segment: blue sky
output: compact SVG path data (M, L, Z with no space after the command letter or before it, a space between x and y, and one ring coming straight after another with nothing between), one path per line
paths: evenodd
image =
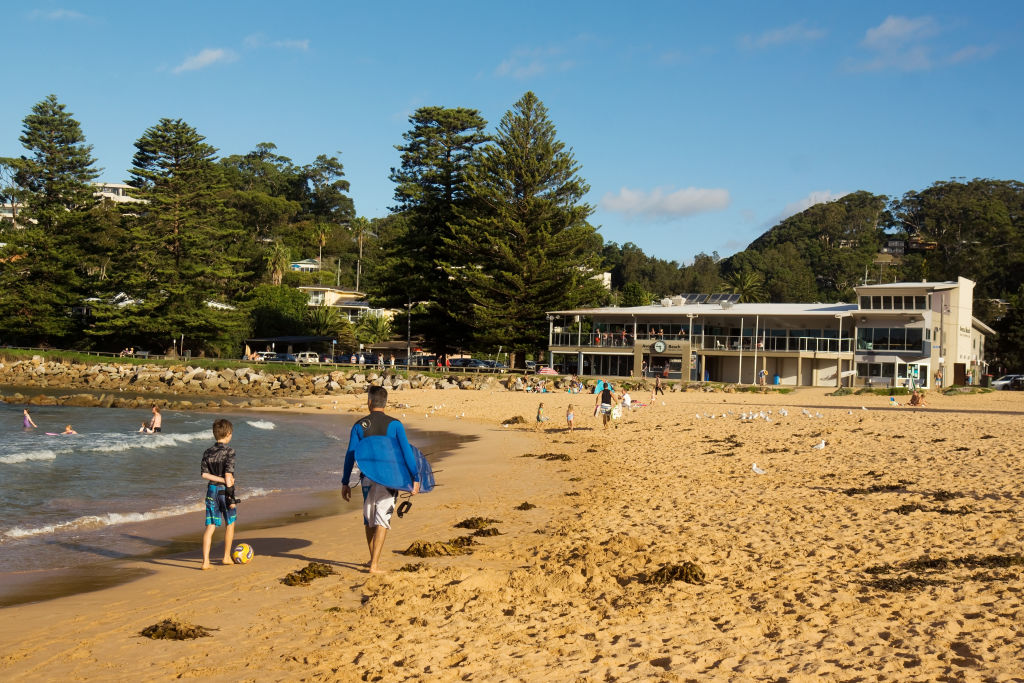
M34 103L53 92L80 121L108 182L125 179L138 136L162 117L184 118L224 154L244 153L266 140L299 164L339 150L358 215L385 216L394 191L388 177L411 112L426 105L477 108L493 127L523 93L532 89L544 102L563 142L572 147L590 188L593 220L606 240L637 243L646 253L686 263L698 252L734 254L780 219L813 203L859 189L893 196L954 177L1021 179L1023 4L1016 2L699 3L663 2L572 2L213 3L36 2L5 9L3 39L7 62L0 100L0 156L19 154L21 122Z

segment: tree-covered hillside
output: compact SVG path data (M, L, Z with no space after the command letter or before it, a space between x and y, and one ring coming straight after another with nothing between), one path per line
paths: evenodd
M642 305L665 296L691 292L735 292L746 302L852 301L858 283L969 278L977 282L975 314L1001 332L989 349L1002 365L1024 369L1024 257L1024 183L1012 180L949 180L895 198L858 191L787 217L730 258L700 253L688 265L662 259L631 243L605 242L590 221L586 177L540 99L530 91L511 107L492 132L476 109L429 106L415 111L396 151L395 205L386 216L358 217L338 152L297 164L270 142L258 142L250 152L224 156L185 120L164 118L141 133L126 173L135 201L100 200L90 184L99 174L80 125L53 94L35 105L23 121L22 153L0 158L0 197L18 213L0 227L0 343L116 350L128 346L162 350L184 335L194 350L236 356L247 337L290 333L332 335L350 345L384 335L380 324L352 326L334 308L316 309L297 285L336 285L361 291L377 306L407 311L413 334L436 352L503 348L528 354L544 348L547 310L588 305ZM315 258L315 272L296 272L290 262ZM610 271L612 290L606 293L591 276Z

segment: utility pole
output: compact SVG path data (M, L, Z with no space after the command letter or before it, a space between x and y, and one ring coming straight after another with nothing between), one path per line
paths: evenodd
M407 370L411 365L411 298L407 305L407 353L406 358Z

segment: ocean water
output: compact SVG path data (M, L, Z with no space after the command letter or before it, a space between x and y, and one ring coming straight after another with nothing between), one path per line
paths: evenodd
M277 495L339 488L345 447L355 414L333 415L240 414L163 411L163 433L148 435L136 431L151 414L148 410L30 406L37 429L22 429L22 406L0 404L0 563L0 572L71 567L104 558L127 557L139 552L138 533L127 534L126 527L187 514L195 518L196 533L201 533L205 482L200 475L201 453L213 443L212 422L224 416L234 424L232 446L237 451L236 488L240 499L240 520L244 521L246 505ZM442 433L414 434L409 435L423 450L444 440ZM53 436L45 432L61 432L70 423L79 435Z

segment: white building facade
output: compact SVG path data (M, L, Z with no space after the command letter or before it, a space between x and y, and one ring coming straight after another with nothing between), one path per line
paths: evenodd
M753 384L763 372L769 384L794 386L931 386L980 382L988 368L984 361L985 337L995 332L972 316L973 282L961 277L955 282L901 283L856 287L857 304L740 304L721 296L689 295L665 299L659 305L566 310L549 312L549 351L553 364L564 373L607 376L637 377L644 373L676 379Z

